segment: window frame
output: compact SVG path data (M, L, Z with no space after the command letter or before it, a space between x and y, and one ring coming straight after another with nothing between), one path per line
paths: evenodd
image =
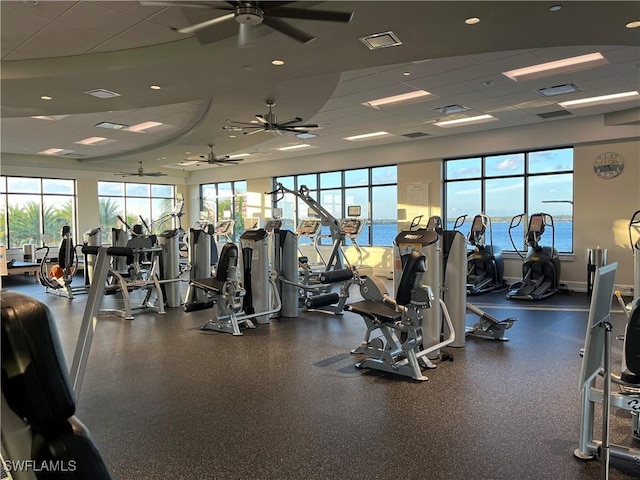
M21 246L12 246L11 233L11 223L9 207L9 200L11 195L22 195L35 197L39 197L38 226L38 231L34 234L38 237L33 240L40 245L45 246L57 246L60 242L60 231L49 240L48 239L46 216L46 199L52 197L68 198L71 202L71 221L68 223L71 229L75 239L79 238L77 231L77 208L78 204L77 185L77 181L74 179L59 177L34 177L15 175L2 175L0 178L0 194L3 198L5 211L2 214L2 228L4 231L4 238L0 237L0 243L6 244L7 248L21 248ZM11 191L9 179L22 179L33 180L38 183L38 191ZM70 182L72 191L63 193L53 192L46 191L45 183L49 181L61 181Z
M321 200L323 192L339 191L342 200L339 214L334 216L339 219L346 218L348 206L344 200L350 191L366 189L367 193L367 200L366 205L361 205L364 219L366 224L358 239L358 245L362 247L391 247L393 244L375 244L375 233L373 213L374 207L374 190L380 188L396 187L396 212L397 210L397 164L391 164L368 167L358 167L349 169L324 171L273 177L273 188L284 179L293 179L293 186L292 190L299 191L300 187L307 183L301 183L300 178L306 178L315 177L315 188L309 187L309 194L317 201L322 204ZM381 168L395 168L395 182L381 182L373 183L374 170ZM347 186L345 179L349 172L366 171L366 183L360 184L351 181ZM304 218L299 215L300 209L307 209L306 204L296 197L294 204L294 230ZM322 179L333 178L334 174L339 174L340 180L339 187L332 183L326 186L322 185ZM321 237L319 245L329 245L330 239ZM274 198L271 205L277 208L277 203ZM323 227L322 233L325 235L327 227ZM397 224L397 218L394 223L394 229Z
M447 201L447 190L449 185L462 182L480 181L480 197L481 207L479 212L470 212L474 214L485 212L487 204L487 190L486 186L488 181L495 180L522 179L523 183L523 198L524 212L527 219L530 214L537 212L530 211L530 202L529 187L530 179L563 175L569 174L573 177L575 170L574 158L575 154L575 145L565 145L561 146L534 149L476 154L470 156L445 158L443 162L443 208L444 216L443 220L446 226L449 218L448 212L450 206ZM571 169L562 169L554 171L530 172L530 155L542 152L547 152L571 149L572 153L572 162ZM486 158L510 155L523 155L523 173L487 175ZM455 178L448 178L447 169L447 162L470 160L480 159L480 175ZM556 241L556 247L561 255L574 255L575 232L573 200L575 192L572 180L571 199L565 201L571 204L571 246L569 251L559 249ZM511 246L502 249L505 252L517 253ZM526 250L523 243L521 252ZM557 241L557 231L555 236Z
M203 184L199 184L199 199L200 211L210 211L213 209L207 207L206 202L207 200L204 194L205 188L213 188L215 192L215 197L214 202L215 218L214 223L227 218L221 215L220 200L222 198L220 194L220 187L223 185L230 185L231 196L227 195L228 191L225 191L224 199L231 198L231 218L235 221L233 230L229 236L235 243L246 229L244 223L247 201L247 180L236 180L232 181L218 182Z

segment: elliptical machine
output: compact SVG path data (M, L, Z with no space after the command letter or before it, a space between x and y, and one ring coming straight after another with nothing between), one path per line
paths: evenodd
M527 255L523 256L513 240L512 231L520 225L525 213L514 216L511 220L508 232L514 249L524 261L523 266L523 276L521 281L516 282L510 286L506 298L511 299L538 300L547 298L556 293L559 289L561 266L558 252L555 247L555 228L552 215L545 213L535 213L530 216L527 231L525 235L525 241L528 246ZM552 230L552 246L541 246L540 241L548 225Z
M637 304L637 302L640 297L640 210L636 210L629 221L628 229L630 246L633 252L634 272L633 299L627 307L628 309L632 309L632 305Z
M503 278L504 270L504 262L502 254L502 249L493 244L493 231L490 217L482 213L475 216L469 233L468 242L475 248L468 254L467 261L468 268L467 275L467 295L476 295L491 291L502 289L505 286ZM488 226L489 233L489 245L486 244L485 237Z

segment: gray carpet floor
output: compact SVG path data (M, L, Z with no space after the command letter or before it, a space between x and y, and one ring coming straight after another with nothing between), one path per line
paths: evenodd
M580 480L601 478L598 461L580 461L572 456L579 434L579 375L589 301L585 294L559 295L537 303L505 300L504 293L494 293L470 299L498 318L515 316L519 319L508 333L508 343L469 337L464 348L446 348L455 358L427 372L429 382L417 382L394 375L354 368L357 357L348 352L362 341L366 327L360 317L350 312L338 317L308 312L295 319L276 319L239 337L200 330L212 310L184 313L180 308L168 309L168 314L139 313L132 322L115 317L102 318L98 324L76 415L88 426L117 479L353 479L549 479ZM77 296L73 301L46 293L30 277L3 278L3 288L20 291L47 303L55 315L68 366L71 361L87 296ZM612 440L623 445L632 444L629 415L613 410ZM638 468L613 461L610 479L640 478ZM623 332L625 317L614 304L614 336ZM614 365L619 366L622 342L614 341ZM104 306L116 305L118 298L106 296Z

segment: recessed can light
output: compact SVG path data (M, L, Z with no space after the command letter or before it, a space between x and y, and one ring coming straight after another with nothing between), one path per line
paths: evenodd
M284 65L285 62L282 60L275 59L274 61L273 59L271 63L276 66L280 66Z
M43 100L48 100L46 101L52 100L52 97L50 96L44 95L40 97Z
M626 28L631 28L629 29L636 28L640 27L640 20L635 20L637 21L633 21L626 24Z
M560 5L554 5L549 8L549 11L554 12L558 11L562 9L562 6Z
M404 73L403 71L403 76L409 76L412 74L409 72L405 71Z
M155 90L161 90L161 86L157 85L152 85L151 84L150 89Z
M480 18L476 17L469 17L471 18L467 18L465 21L466 24L471 25L476 24L480 22Z

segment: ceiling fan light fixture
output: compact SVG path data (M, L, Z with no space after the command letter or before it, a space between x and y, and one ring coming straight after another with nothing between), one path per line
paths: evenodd
M234 10L235 19L239 24L248 25L257 25L263 23L263 18L264 12L260 9L254 6L250 5L240 5Z

